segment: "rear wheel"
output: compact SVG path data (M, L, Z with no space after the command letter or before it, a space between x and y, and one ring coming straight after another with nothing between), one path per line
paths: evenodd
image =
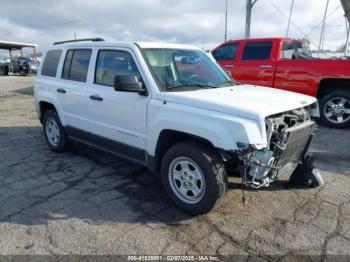
M322 123L330 127L335 128L345 128L350 126L350 91L344 90L335 90L323 96L320 100L320 114Z
M225 168L223 162L211 148L196 142L185 141L175 145L167 151L162 161L161 169L162 181L166 192L175 204L189 214L196 215L208 212L219 204L220 200L224 196L227 189L227 177Z
M72 143L68 138L63 127L57 114L55 110L49 110L45 112L43 119L43 129L45 138L48 145L50 149L54 151L59 153L64 152L70 149L72 145Z

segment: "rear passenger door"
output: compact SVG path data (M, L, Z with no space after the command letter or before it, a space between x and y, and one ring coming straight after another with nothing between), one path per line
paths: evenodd
M116 75L137 75L140 79L144 79L140 73L132 51L126 48L114 49L102 48L96 50L94 57L95 67L94 69L95 73L93 79L91 79L92 83L88 91L88 100L89 114L94 143L113 152L117 153L141 163L145 163L146 128L147 110L147 105L150 96L142 96L135 92L130 92L116 91L114 88L114 80Z
M89 130L89 125L87 109L86 93L87 83L86 84L92 49L68 49L65 55L65 58L63 62L61 74L61 79L56 90L59 102L62 107L63 114L67 131L71 134L76 129Z
M233 76L239 82L249 84L272 87L274 78L275 66L276 64L273 58L273 41L255 41L253 42L246 42L243 50L242 57L236 63Z

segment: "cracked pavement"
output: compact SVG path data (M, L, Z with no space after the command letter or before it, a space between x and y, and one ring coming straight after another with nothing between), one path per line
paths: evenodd
M224 255L305 255L327 254L350 255L350 130L337 130L319 127L312 149L316 159L316 165L325 179L325 187L316 189L288 188L280 181L266 189L246 191L247 205L240 204L241 190L238 177L229 177L230 189L219 210L196 217L188 216L173 206L166 196L158 179L144 168L118 157L76 144L72 152L61 154L52 153L45 144L42 129L35 112L31 77L0 77L0 255L30 254L71 254L88 255L92 254L107 255L118 254L183 255L187 254Z

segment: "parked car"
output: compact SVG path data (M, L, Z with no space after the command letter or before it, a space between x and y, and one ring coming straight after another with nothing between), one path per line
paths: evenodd
M30 71L30 67L29 65L30 59L25 57L14 57L16 58L12 58L10 62L1 63L0 66L0 75L7 75L11 72L13 73L17 73L23 76L26 76Z
M253 39L231 40L216 47L212 52L214 57L222 67L230 72L234 79L241 83L272 87L305 94L319 98L320 108L320 117L322 122L329 127L344 128L350 126L350 61L345 60L323 59L317 59L305 53L300 41L288 38L266 38L264 39Z
M314 131L315 124L311 119L311 115L318 115L316 98L269 88L237 84L201 49L191 46L177 44L124 42L120 43L109 43L96 39L55 43L45 55L34 84L36 110L42 124L46 141L50 149L59 153L70 149L74 140L126 158L147 167L155 173L160 173L165 191L176 205L191 214L200 214L212 209L224 195L227 189L227 166L242 166L242 183L253 188L267 187L281 174L290 175L301 183L310 186L321 185L322 181L307 153Z

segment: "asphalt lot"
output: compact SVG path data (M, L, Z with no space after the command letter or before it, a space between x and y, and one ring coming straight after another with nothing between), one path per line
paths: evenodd
M48 150L43 137L42 128L36 116L33 102L32 77L0 77L0 254L132 254L169 254L173 255L196 254L216 255L235 254L287 255L292 254L350 254L350 130L336 130L320 127L312 148L317 160L316 164L322 174L326 184L322 189L286 188L283 183L276 183L268 189L246 192L247 205L240 205L241 192L238 178L230 178L230 189L221 208L214 212L196 217L189 217L173 206L164 193L160 182L145 169L120 158L77 144L71 153L56 154Z

